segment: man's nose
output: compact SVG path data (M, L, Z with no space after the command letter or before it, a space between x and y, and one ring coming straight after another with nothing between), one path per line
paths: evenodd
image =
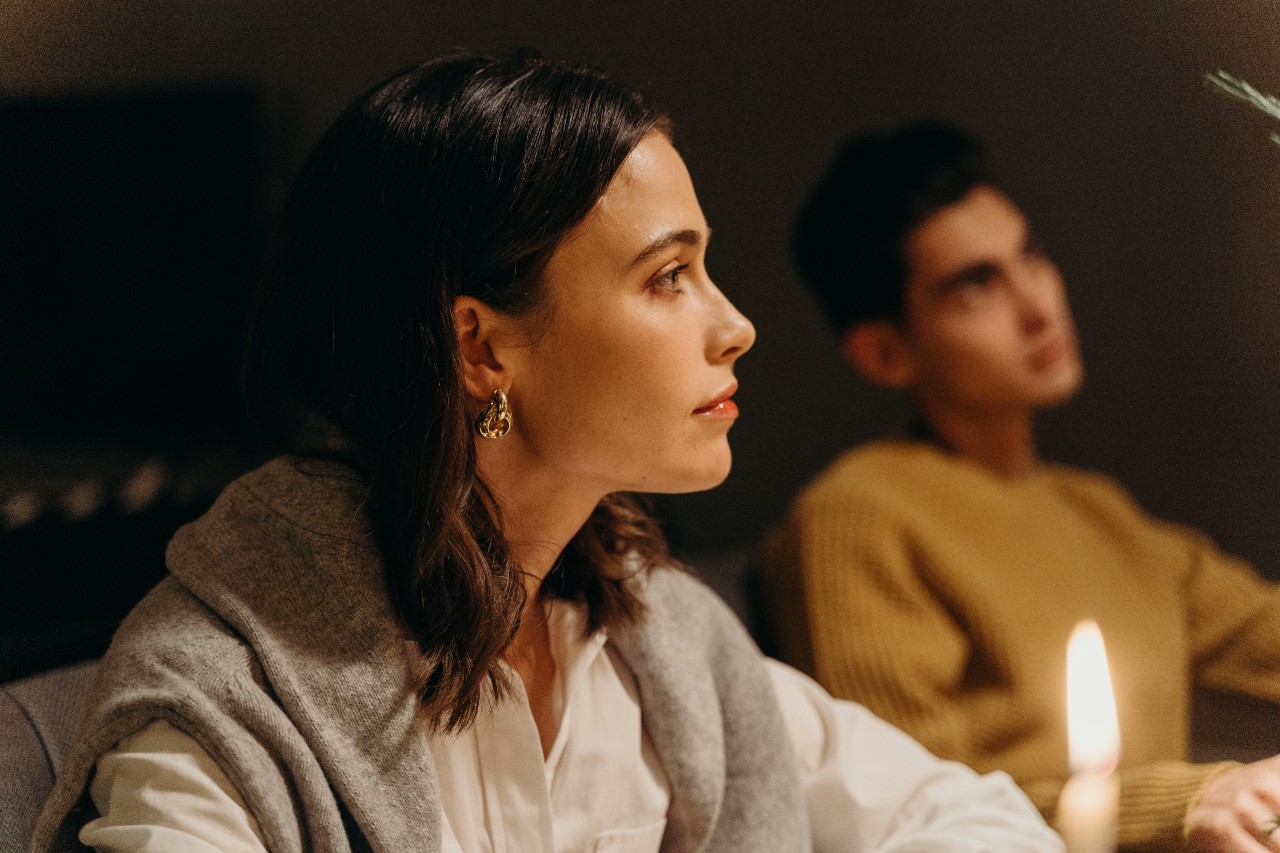
M1014 287L1020 324L1025 332L1031 333L1040 331L1050 323L1052 316L1052 290L1040 275L1023 273L1018 279Z

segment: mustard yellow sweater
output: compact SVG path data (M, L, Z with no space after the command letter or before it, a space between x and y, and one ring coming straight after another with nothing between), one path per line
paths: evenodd
M1094 473L1045 464L1024 477L1008 478L925 442L886 439L846 452L799 495L785 522L767 538L764 551L764 588L783 656L811 673L836 696L856 700L910 733L936 754L967 763L980 771L1003 769L1016 779L1050 821L1066 775L1065 652L1070 629L1082 618L1095 617L1103 633L1112 670L1122 736L1120 842L1128 850L1179 850L1187 807L1203 783L1232 764L1187 764L1189 692L1194 683L1280 702L1280 587L1261 580L1246 564L1218 551L1202 534L1146 516L1116 482Z

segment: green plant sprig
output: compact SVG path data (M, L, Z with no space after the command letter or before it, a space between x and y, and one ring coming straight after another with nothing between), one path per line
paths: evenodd
M1205 75L1206 82L1221 93L1248 103L1274 119L1280 120L1280 98L1262 93L1250 84L1223 71L1219 70L1215 73ZM1273 132L1269 135L1273 142L1280 146L1280 133Z

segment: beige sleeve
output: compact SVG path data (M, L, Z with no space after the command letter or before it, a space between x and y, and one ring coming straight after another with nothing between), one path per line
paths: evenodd
M100 816L81 828L80 842L99 851L150 853L266 853L258 826L230 780L212 758L195 740L165 721L157 721L124 740L98 761L89 791Z
M773 627L784 658L812 674L834 697L859 701L880 717L909 732L931 752L972 764L972 727L982 721L971 718L949 698L964 677L969 641L921 580L912 561L911 550L892 521L857 497L829 493L797 504L787 522L765 545L764 586L771 607L784 615Z
M1187 626L1194 680L1199 685L1280 703L1280 585L1262 578L1244 561L1222 552L1204 534L1165 524L1168 534L1182 537L1189 552L1189 569L1185 586Z

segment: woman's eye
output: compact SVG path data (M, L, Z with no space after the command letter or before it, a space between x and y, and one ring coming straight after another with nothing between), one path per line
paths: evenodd
M675 267L670 270L659 275L652 281L661 289L674 293L681 293L684 291L679 286L679 281L682 273L686 270L688 264Z

